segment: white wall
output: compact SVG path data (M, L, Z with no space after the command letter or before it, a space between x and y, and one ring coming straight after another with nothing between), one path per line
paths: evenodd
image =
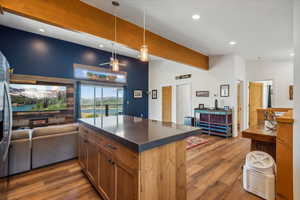
M295 96L294 105L295 124L294 129L294 139L293 137L294 145L293 143L294 151L294 157L293 161L294 165L294 200L300 200L300 189L299 191L300 185L300 75L299 77L300 71L300 0L294 0L294 41L295 53L294 66L295 64L294 71L294 84L295 82L294 93Z
M242 130L246 129L247 125L246 123L247 115L247 110L248 106L247 101L247 93L246 74L246 64L245 60L241 57L236 55L234 58L234 73L235 71L234 79L239 82L241 83L241 101L242 105L241 118L241 130ZM237 84L233 85L235 86L234 91L236 92L234 95L234 105L237 105ZM237 110L235 110L235 113L234 118L237 124ZM235 132L237 132L237 126L234 128L236 128Z
M289 86L293 84L293 61L246 61L246 77L247 81L257 81L272 80L273 90L272 103L272 107L276 107L293 108L293 101L289 100Z
M185 84L190 84L192 88L192 104L191 109L197 108L199 104L204 104L208 107L213 107L216 94L219 101L219 107L229 106L234 108L237 103L237 93L236 80L243 80L245 75L243 59L236 55L227 55L225 56L214 56L210 57L210 70L207 71L199 69L182 64L167 60L161 60L151 61L149 64L149 90L158 89L158 99L154 100L149 97L149 119L162 120L161 95L161 88L164 86L173 86L172 122L176 122L176 85ZM222 84L230 84L230 97L222 98L219 97L220 85ZM196 91L200 90L210 91L210 98L202 97L196 97ZM191 79L175 80L175 77L183 74L193 74ZM234 133L236 136L236 125L234 125Z

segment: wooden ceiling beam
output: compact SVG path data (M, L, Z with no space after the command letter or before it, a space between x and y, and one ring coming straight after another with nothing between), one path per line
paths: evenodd
M71 30L90 34L110 40L114 40L114 16L110 14L84 3L79 0L25 0L0 0L0 5L4 10L49 24ZM198 52L178 44L162 37L147 30L146 35L146 42L148 45L150 54L185 64L206 70L209 68L209 57ZM142 43L143 28L119 18L117 24L117 42L138 51Z

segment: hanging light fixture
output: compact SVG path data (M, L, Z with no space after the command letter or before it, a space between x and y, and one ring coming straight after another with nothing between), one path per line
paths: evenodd
M144 62L148 62L149 60L149 53L148 46L146 44L146 11L144 8L143 24L144 22L143 29L143 44L140 49L140 60Z
M119 71L119 66L126 66L126 63L120 63L118 59L117 58L117 25L117 18L116 11L118 6L120 5L119 2L115 1L112 1L112 5L114 6L114 41L112 43L112 55L109 62L100 63L99 65L101 66L105 66L110 65L113 72L114 71Z
M116 10L119 5L120 4L116 1L112 1L112 5L115 7L114 16L114 42L112 46L113 46L112 52L112 56L111 61L112 71L119 71L119 62L117 58L117 53L116 48L114 44L115 43L116 45L117 39L117 19Z
M110 65L112 66L112 71L119 71L119 62L116 56L116 50L114 46L114 42L112 45L112 48L113 46L111 61Z

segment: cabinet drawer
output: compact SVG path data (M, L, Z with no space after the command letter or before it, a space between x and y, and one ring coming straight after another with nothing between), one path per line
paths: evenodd
M117 161L118 164L127 166L125 167L135 170L133 169L138 169L138 154L130 150L123 145L110 139L111 138L104 137L103 143L102 144L102 148L106 151L111 152L114 157Z
M84 126L80 126L79 129L79 134L82 138L83 137L89 141L94 143L95 142L97 133L93 130L85 127Z
M88 133L88 132L84 127L80 126L79 129L79 136L84 137L82 138L86 138L86 137Z
M103 136L102 136L98 133L97 132L94 139L96 140L94 141L98 146L100 149L102 145L103 146L104 141Z
M94 131L93 129L88 128L81 125L79 129L80 135L81 136L86 139L90 142L95 143L100 151L104 151L109 153L114 157L118 164L119 164L125 167L133 170L138 169L138 154L132 151L125 146L117 142L98 131Z

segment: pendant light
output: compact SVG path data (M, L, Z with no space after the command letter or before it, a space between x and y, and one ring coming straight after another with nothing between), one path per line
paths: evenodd
M143 44L140 49L140 60L144 62L148 62L149 60L149 55L148 46L146 44L146 11L144 8L143 24L144 22L143 29Z
M117 41L117 21L116 10L119 5L119 3L115 1L113 1L112 4L115 8L114 15L114 42L112 46L113 46L112 52L112 56L111 61L112 71L119 71L119 62L117 58L117 57L116 53L117 54L115 45Z
M119 62L117 58L116 59L116 54L115 45L113 41L112 46L112 55L110 59L110 66L112 67L112 71L119 71Z

